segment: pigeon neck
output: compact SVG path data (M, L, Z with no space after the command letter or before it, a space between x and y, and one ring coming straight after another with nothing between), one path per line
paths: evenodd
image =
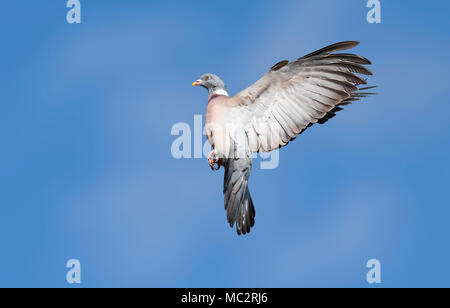
M229 96L228 91L227 93L226 89L217 87L215 88L213 88L209 89L209 95L210 97L216 95L218 95Z

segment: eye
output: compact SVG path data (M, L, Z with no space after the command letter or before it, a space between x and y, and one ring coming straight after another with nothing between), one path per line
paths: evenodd
M206 82L207 81L211 79L211 75L210 77L209 75L205 77Z

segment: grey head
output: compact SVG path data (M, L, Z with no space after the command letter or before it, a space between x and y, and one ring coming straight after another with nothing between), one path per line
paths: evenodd
M211 94L215 93L224 95L228 95L225 84L224 83L217 75L208 73L203 75L191 85L195 86L199 86L203 87L208 90L208 93Z

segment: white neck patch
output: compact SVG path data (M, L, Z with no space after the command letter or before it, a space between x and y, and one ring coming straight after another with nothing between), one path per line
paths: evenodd
M213 90L212 94L219 95L223 95L228 97L229 95L227 91L223 89L218 89L214 91Z

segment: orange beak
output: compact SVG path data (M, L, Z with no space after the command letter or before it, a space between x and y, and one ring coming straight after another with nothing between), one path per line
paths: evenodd
M195 81L192 85L193 86L197 86L200 82L200 80Z

